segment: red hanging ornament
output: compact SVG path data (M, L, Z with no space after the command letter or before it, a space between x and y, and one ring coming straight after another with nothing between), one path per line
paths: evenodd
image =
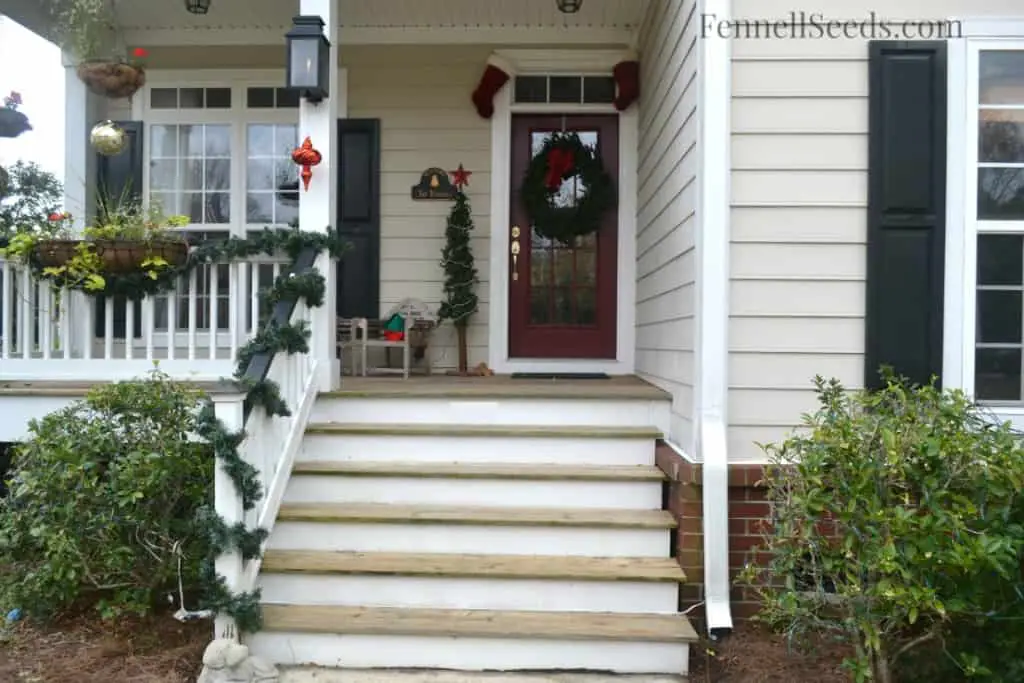
M549 151L547 159L548 170L545 180L545 184L549 191L555 192L561 187L562 181L574 167L574 158L571 150L559 148L555 148Z
M460 163L459 168L450 172L452 179L452 184L461 191L462 187L469 185L469 178L472 174L472 172L464 169L464 165Z
M312 167L320 164L322 160L322 154L312 146L311 139L307 136L301 145L292 152L292 161L303 168L300 174L304 186L304 190L308 191L309 185L312 178Z

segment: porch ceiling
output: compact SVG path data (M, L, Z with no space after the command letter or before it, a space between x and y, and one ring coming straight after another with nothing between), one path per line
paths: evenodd
M466 34L459 42L463 42L475 35L487 36L486 42L492 42L502 35L508 36L540 30L546 36L579 36L591 34L590 42L632 34L641 22L649 0L584 0L580 12L569 15L559 12L554 0L339 0L340 26L343 38L351 42L393 42L404 34L409 41L442 42L454 32ZM255 40L283 41L283 34L299 10L299 0L212 0L208 15L192 15L186 11L183 0L111 0L128 44L175 44L173 39L176 34L180 44L214 44L251 43ZM7 0L5 11L15 20L44 35L49 32L39 8L41 0Z

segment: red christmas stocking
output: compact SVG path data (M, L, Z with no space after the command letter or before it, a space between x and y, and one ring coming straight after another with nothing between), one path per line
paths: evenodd
M500 89L509 81L511 69L501 60L493 56L488 61L486 68L477 86L472 95L472 101L481 117L487 119L491 118L494 113L493 99Z
M614 66L613 77L617 86L617 95L613 103L618 111L624 111L640 97L640 66L638 61L623 61Z

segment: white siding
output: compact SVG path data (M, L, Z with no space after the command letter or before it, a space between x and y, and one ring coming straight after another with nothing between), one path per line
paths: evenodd
M775 442L798 424L801 412L815 409L812 376L836 377L852 388L863 385L864 285L867 186L868 51L867 40L733 39L731 286L729 432L729 458L736 461L764 460L755 442ZM911 20L977 16L1023 16L1017 0L902 0L884 7L859 0L837 4L834 0L813 0L800 5L799 10L819 13L827 19L868 19L874 10L880 19ZM785 19L793 8L787 0L733 0L733 16L737 19Z
M425 169L436 166L450 171L462 164L473 173L466 191L472 206L474 222L473 250L480 279L480 311L472 318L468 334L470 366L487 360L490 182L490 122L479 117L468 99L492 50L480 47L418 46L354 46L342 50L342 63L348 69L349 117L381 119L381 313L405 297L421 298L436 309L442 297L443 272L439 264L447 217L452 202L411 200L410 190ZM453 327L446 325L432 335L431 358L439 367L454 367L458 360Z
M694 432L692 423L694 370L695 312L695 258L697 146L697 69L696 42L700 26L694 0L652 0L640 34L642 96L640 100L637 245L637 332L636 367L639 375L673 393L671 437L692 453Z

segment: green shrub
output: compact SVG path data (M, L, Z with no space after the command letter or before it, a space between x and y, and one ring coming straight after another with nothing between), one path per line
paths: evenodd
M0 503L0 605L44 618L78 603L96 605L105 617L129 611L146 614L172 591L177 595L179 555L185 586L194 586L210 539L196 533L195 517L200 507L212 500L213 460L209 447L193 439L200 393L155 372L149 379L98 386L85 399L31 423L29 440L15 448L9 479L9 497Z
M932 676L931 682L987 675L1004 681L1021 681L1019 663L1015 675L985 634L1004 633L1005 644L1024 642L1022 622L1007 618L1024 614L1021 567L1024 544L1024 446L1008 425L995 425L960 392L939 390L934 386L910 387L888 376L884 390L848 392L836 381L815 380L821 408L804 419L804 429L779 444L763 446L770 461L765 483L773 511L773 526L766 533L762 566L749 566L740 579L760 593L765 607L761 617L798 640L807 635L838 637L853 645L857 655L846 663L855 680L904 681L911 679L910 664L923 658L950 677Z

